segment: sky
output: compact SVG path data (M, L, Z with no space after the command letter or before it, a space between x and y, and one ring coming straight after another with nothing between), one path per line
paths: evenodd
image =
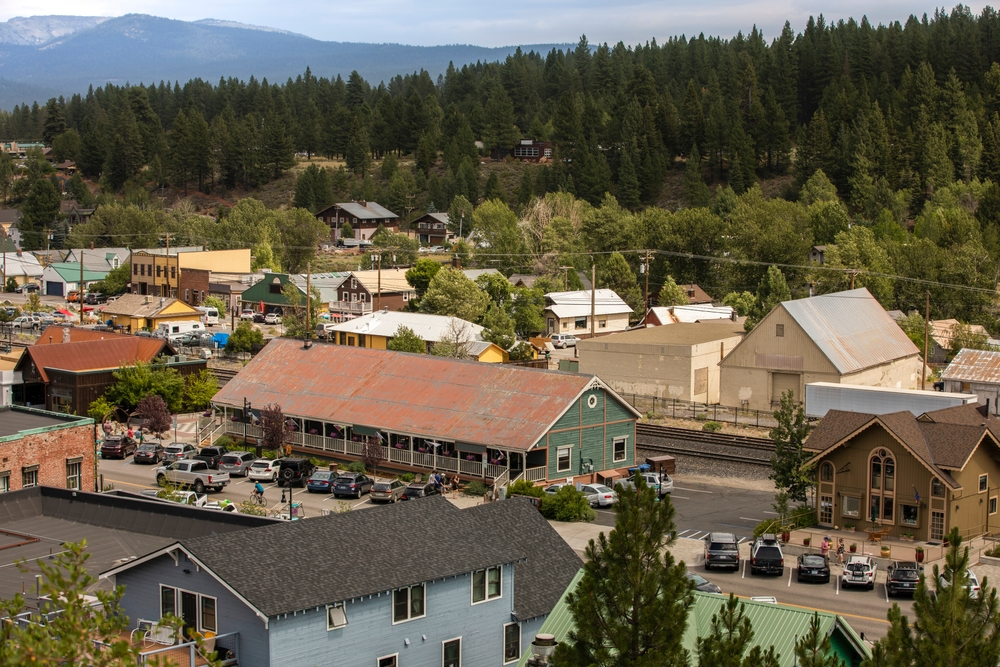
M828 20L867 15L872 24L906 19L910 14L934 13L934 2L889 0L874 3L855 0L659 0L503 0L499 3L462 0L218 0L48 0L43 5L36 0L3 0L0 4L0 22L18 16L48 15L115 16L133 12L181 20L220 19L282 29L327 41L388 42L418 45L469 44L484 46L575 42L585 33L591 44L623 42L630 45L682 34L700 34L728 37L757 25L768 38L776 36L787 19L797 33L802 30L810 15L824 14ZM968 3L977 14L986 3Z

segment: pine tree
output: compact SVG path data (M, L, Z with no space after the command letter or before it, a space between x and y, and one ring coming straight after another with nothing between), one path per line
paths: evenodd
M519 185L515 194L518 205L523 206L529 204L534 195L534 186L530 169L526 167L522 172Z
M772 645L765 653L759 646L750 648L754 633L751 621L745 614L745 604L731 594L726 602L712 618L710 634L697 639L698 667L778 667L778 658Z
M796 666L801 667L842 667L842 661L832 648L830 635L822 631L817 611L810 622L810 629L806 635L798 639L795 646Z
M60 105L54 97L47 102L45 109L45 120L42 141L50 146L53 144L54 139L66 131L67 127Z
M483 192L483 200L491 200L496 199L501 201L505 201L505 196L499 182L499 179L496 172L491 172L485 184Z
M684 101L681 108L679 128L680 148L696 145L704 146L705 120L700 94L694 79L689 79L687 86Z
M640 205L640 192L638 179L633 161L633 157L636 152L633 146L623 151L621 158L618 175L617 198L620 204L625 208L634 209Z
M355 175L366 173L371 160L369 139L367 131L356 118L347 146L345 154L345 161L347 168L351 170Z
M697 145L693 145L687 160L683 179L685 198L688 204L693 207L708 207L711 201L711 194L703 178L700 153Z
M486 125L483 134L484 143L488 149L505 149L513 147L520 138L520 132L515 123L516 119L512 102L503 87L499 85L495 85L490 93L485 110Z

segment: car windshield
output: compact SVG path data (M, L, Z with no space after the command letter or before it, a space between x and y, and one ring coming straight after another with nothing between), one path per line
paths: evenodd
M598 493L610 493L613 491L609 487L602 485L593 485L592 488Z
M373 486L373 490L378 491L387 491L391 489L391 483L377 483Z
M351 477L337 477L335 481L338 484L351 484L355 482L355 479Z
M203 448L201 451L201 455L206 456L217 456L221 452L216 448Z
M157 447L157 445L153 444L142 444L138 449L138 451L155 451Z
M319 480L326 480L332 478L332 473L325 471L321 471L313 474L312 478Z
M423 491L423 487L413 488L412 487L405 490L404 495L411 496L419 496Z
M689 573L685 574L687 578L694 582L695 585L698 586L709 583L706 579L695 573Z
M825 561L822 556L810 555L805 555L802 559L802 564L807 566L814 567L821 567L825 565Z
M169 446L165 448L166 452L174 454L175 453L180 453L183 451L183 447L179 446Z
M712 542L714 543L710 543L709 549L713 551L731 551L733 552L737 551L737 545L734 543Z
M846 568L852 571L861 572L867 570L867 564L864 562L851 562L847 564Z
M917 581L919 578L918 570L906 568L897 568L893 573L893 578L898 580L913 581Z

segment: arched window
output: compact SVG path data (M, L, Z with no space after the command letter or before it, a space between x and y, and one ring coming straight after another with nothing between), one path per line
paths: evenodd
M820 480L823 482L832 482L834 479L834 467L831 462L827 461L822 464L820 470Z
M878 520L884 523L894 523L894 509L895 464L892 452L883 448L881 448L872 452L869 461L869 485L871 497L867 520Z

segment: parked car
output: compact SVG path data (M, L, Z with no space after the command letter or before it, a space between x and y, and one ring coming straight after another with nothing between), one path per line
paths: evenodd
M970 599L977 599L981 590L979 581L977 575L971 570L967 570L968 578L966 585ZM943 573L939 575L938 582L938 589L947 588L950 584Z
M348 472L343 472L334 480L333 493L335 496L346 495L354 496L360 498L363 493L369 493L374 483L373 480L362 473Z
M231 476L246 477L255 457L251 453L243 451L227 451L222 457L217 467L218 470L228 472Z
M279 460L257 459L251 465L249 469L248 476L251 480L275 482L278 478L279 466Z
M15 290L16 293L34 293L39 291L40 287L37 283L27 283L19 286Z
M692 572L687 572L685 577L694 582L695 591L696 590L703 592L721 594L722 592L720 587L697 574Z
M877 567L877 563L870 555L851 555L844 567L841 577L841 588L846 588L850 586L865 586L870 590L874 589Z
M567 483L553 483L544 489L545 493L550 495L554 495L558 492L561 487L567 486Z
M107 301L107 297L103 293L97 292L90 292L85 295L83 303L89 305L96 305L105 303Z
M913 561L893 561L887 568L887 576L886 583L887 595L892 596L899 594L914 594L921 574L922 568L919 564Z
M67 302L78 302L80 298L80 294L78 290L72 290L68 292L68 293L66 298Z
M797 578L799 582L810 581L818 581L822 583L829 583L831 575L829 561L828 557L820 554L805 553L798 557L797 568Z
M193 458L199 460L205 461L211 469L218 469L223 456L228 453L228 449L224 446L211 446L209 447L203 447Z
M739 571L740 565L740 557L737 538L734 534L718 532L709 534L705 539L705 569L709 570L713 567L732 567Z
M181 487L190 487L198 494L204 493L206 488L212 488L216 491L220 491L230 483L230 477L228 473L210 470L206 462L199 460L180 460L155 469L156 482L160 486L165 486L168 482Z
M399 499L405 501L427 497L434 495L439 495L440 491L431 483L417 483L408 485L401 495Z
M21 330L19 331L30 330L34 330L40 328L40 318L28 315L23 315L14 319L10 324L11 328Z
M255 312L253 315L253 322L261 324L265 323L266 316L262 313Z
M280 315L272 312L267 314L264 319L264 323L270 325L276 325L281 324L282 320Z
M161 460L167 463L192 458L198 453L196 448L192 444L174 442L164 447L164 452Z
M608 507L612 506L616 498L615 492L607 486L599 484L586 484L581 486L581 492L587 497L588 501L592 507Z
M154 464L158 463L163 459L164 453L164 447L159 442L146 442L139 446L136 451L133 458L133 463L150 463Z
M306 483L306 487L309 492L320 492L329 493L333 491L333 484L337 474L329 470L316 470L308 479Z
M239 319L242 321L254 321L254 311L247 309L249 310L243 310L240 314Z
M576 347L578 339L573 334L551 334L550 336L553 347L558 348Z
M138 443L134 439L121 435L108 436L102 443L101 450L101 457L106 459L111 458L116 458L123 459L130 455L135 453L138 447Z
M308 459L294 458L282 458L279 464L278 485L281 486L294 484L300 486L305 486L307 479L315 472L316 468Z
M402 495L405 489L405 485L397 479L375 482L370 492L370 502L384 502L395 503Z
M776 573L780 576L784 573L783 560L783 554L777 538L774 534L765 533L756 539L751 548L751 574L766 573L764 574Z

